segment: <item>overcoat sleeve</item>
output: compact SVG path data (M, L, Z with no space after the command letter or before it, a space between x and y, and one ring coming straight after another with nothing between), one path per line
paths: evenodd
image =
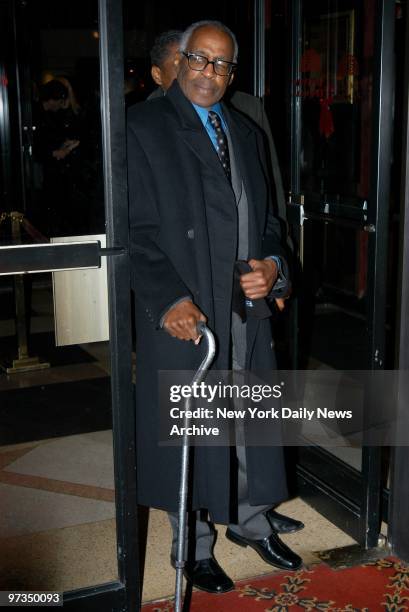
M129 205L130 248L132 282L136 301L142 305L153 325L159 327L160 319L169 306L184 297L192 295L180 278L168 257L158 245L161 229L160 208L157 196L154 173L139 141L132 127L128 124L128 171Z

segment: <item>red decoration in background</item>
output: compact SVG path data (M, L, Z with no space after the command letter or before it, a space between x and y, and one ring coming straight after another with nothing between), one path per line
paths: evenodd
M327 139L331 137L335 130L333 115L331 108L333 102L334 91L333 87L329 85L324 77L321 73L322 65L321 55L314 49L307 49L301 57L300 68L301 73L311 73L317 75L302 78L295 81L297 89L296 95L305 98L313 98L320 97L320 106L319 133ZM337 80L340 81L350 76L359 76L359 65L356 57L352 54L346 54L339 62L337 69ZM337 101L342 101L342 88L337 92ZM341 87L340 83L337 87Z

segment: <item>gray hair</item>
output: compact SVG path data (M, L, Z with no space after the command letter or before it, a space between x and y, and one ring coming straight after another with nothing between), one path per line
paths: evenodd
M236 37L232 31L225 25L222 22L214 20L202 20L192 24L183 32L180 43L180 51L184 52L188 51L187 47L190 39L195 31L200 28L205 27L212 27L226 33L230 36L232 40L234 45L234 49L233 62L237 62L238 56L238 45Z

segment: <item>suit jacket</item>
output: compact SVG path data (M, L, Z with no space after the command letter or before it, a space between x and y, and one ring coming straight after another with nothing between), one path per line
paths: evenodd
M204 347L175 339L159 328L160 318L170 305L188 294L207 317L209 327L217 333L218 353L214 368L227 370L230 366L230 316L215 317L215 282L212 275L211 254L215 250L209 234L210 224L206 216L218 206L225 231L223 244L218 243L217 255L220 265L218 272L226 283L222 299L227 313L231 314L231 298L237 238L237 214L234 193L225 175L215 150L193 106L174 81L166 96L133 107L128 114L128 164L130 232L132 279L135 296L137 374L136 387L138 470L138 495L140 504L176 511L181 449L158 446L159 407L157 381L157 370L195 370L203 358ZM261 259L270 254L282 254L279 222L271 213L264 152L261 133L251 122L224 107L224 112L249 203L249 258ZM230 470L231 451L228 447L195 447L191 509L208 508L214 521L228 522L231 503ZM250 501L255 504L277 503L287 497L281 449L275 447L247 448L247 463ZM272 369L275 364L269 320L254 320L248 322L246 366L250 369Z

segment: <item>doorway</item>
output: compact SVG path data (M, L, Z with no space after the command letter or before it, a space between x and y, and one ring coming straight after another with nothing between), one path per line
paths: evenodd
M68 610L138 610L138 583L133 400L131 365L130 285L127 255L127 199L120 185L125 177L125 116L123 99L112 94L123 87L122 73L111 69L122 62L121 39L122 17L119 3L106 0L85 3L77 13L69 2L24 2L1 0L0 66L2 187L0 269L1 312L0 439L0 482L2 502L1 541L2 545L1 584L3 590L59 591Z
M291 2L268 3L267 39L271 48L276 50L275 33L281 43L280 53L270 55L265 104L272 120L279 107L274 93L281 85L286 92L288 147L278 126L278 139L288 192L287 215L296 255L296 290L289 324L294 333L290 353L292 366L301 370L372 371L394 367L386 341L393 301L393 283L388 266L388 240L390 233L390 183L392 147L394 78L393 74L395 10L392 2L324 1L295 0ZM383 449L369 446L325 448L307 444L298 449L296 461L298 491L312 506L366 547L377 546L382 518L386 517L387 497ZM283 31L288 34L286 47Z

